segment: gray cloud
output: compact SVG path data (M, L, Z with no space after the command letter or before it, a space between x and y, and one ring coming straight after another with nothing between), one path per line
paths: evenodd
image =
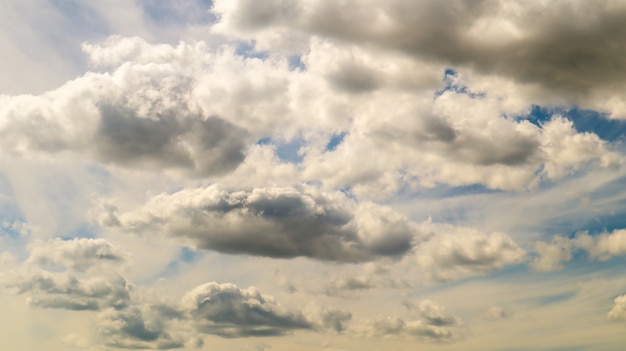
M2 277L2 286L28 297L29 304L36 307L73 310L100 310L108 308L122 309L130 305L133 287L125 278L118 274L119 269L124 262L125 258L121 250L103 239L77 238L70 240L62 240L58 238L44 242L37 242L31 246L29 258Z
M143 310L135 306L123 310L107 309L98 314L96 324L96 329L99 337L105 345L118 348L129 349L175 349L184 347L187 343L194 341L188 339L189 335L178 332L174 335L167 330L168 326L167 320L162 319L158 314L153 313L149 310Z
M130 302L132 286L121 276L109 278L101 277L81 279L71 275L45 272L33 272L29 275L20 275L5 283L5 288L15 289L17 293L28 296L30 305L38 307L74 310L99 310L109 307L119 309L128 306Z
M186 294L183 300L183 307L192 317L198 330L204 333L228 337L267 336L281 335L295 330L310 329L314 327L302 314L282 310L273 300L260 294L257 290L251 288L246 290L240 289L232 284L207 283L198 287Z
M198 107L191 96L198 80L191 73L173 69L170 62L159 62L158 55L154 53L156 57L148 58L146 62L116 66L112 73L89 73L45 94L34 96L2 96L0 133L4 154L49 156L68 153L104 163L125 167L154 170L173 169L195 176L223 174L233 170L243 161L249 135L247 131L218 116L204 114ZM141 41L135 45L147 44Z
M626 48L619 44L625 32L626 9L619 2L603 1L572 1L546 4L541 2L481 0L477 1L413 1L397 0L384 3L348 1L341 4L329 1L283 1L267 0L255 2L255 6L246 6L250 1L240 0L226 6L223 1L216 1L215 9L222 18L222 26L240 35L261 39L265 33L279 33L283 36L321 35L345 42L399 51L423 60L446 63L452 66L464 66L489 75L501 75L523 83L534 83L561 93L585 94L597 88L605 89L623 85L626 63L621 59L626 53ZM270 16L260 16L269 9L278 9ZM249 32L252 27L259 32Z
M111 206L98 216L102 225L118 226L124 230L139 232L162 231L172 236L192 239L200 247L226 253L247 254L283 258L302 256L331 261L350 262L370 260L379 257L398 257L409 251L414 243L422 239L416 224L387 208L371 204L357 204L341 193L324 193L312 188L259 188L252 190L226 190L214 185L205 188L187 189L170 195L164 194L153 197L142 208L117 215Z
M155 169L166 167L190 169L199 175L218 174L234 169L244 158L244 140L246 132L217 117L204 118L200 116L180 119L176 114L181 112L172 111L143 118L130 109L117 106L102 105L100 109L101 117L100 126L95 137L96 141L95 152L98 158L103 161L131 167L142 166Z

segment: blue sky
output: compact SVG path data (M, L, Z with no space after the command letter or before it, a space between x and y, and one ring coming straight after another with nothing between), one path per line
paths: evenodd
M139 349L275 351L342 350L623 350L626 323L626 279L622 272L626 255L625 130L626 49L620 43L626 32L625 1L407 1L229 0L125 1L7 0L0 5L0 245L0 349L101 351Z

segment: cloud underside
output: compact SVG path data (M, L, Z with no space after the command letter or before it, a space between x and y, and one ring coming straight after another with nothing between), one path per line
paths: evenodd
M482 0L469 2L457 1L443 3L434 1L390 1L383 4L351 1L340 3L309 1L238 1L215 1L215 10L221 17L220 30L247 38L255 38L268 46L288 45L290 38L317 35L363 46L370 45L411 55L417 59L457 66L465 66L487 75L500 75L521 83L533 83L561 95L584 95L599 90L607 90L623 84L626 64L622 59L625 49L619 44L624 33L623 22L626 17L626 9L619 1L577 1L554 4L535 2Z
M525 253L510 237L501 233L485 234L475 230L427 222L416 223L387 207L364 202L358 203L339 192L323 192L307 187L236 189L225 189L216 184L205 188L188 189L172 194L162 194L149 199L142 207L132 211L119 213L113 204L104 205L95 218L100 224L125 232L148 233L163 233L174 238L190 240L199 247L225 253L243 254L285 258L304 256L325 261L348 262L372 261L383 258L416 260L423 270L429 272L434 278L444 280L493 271L509 264L522 263Z

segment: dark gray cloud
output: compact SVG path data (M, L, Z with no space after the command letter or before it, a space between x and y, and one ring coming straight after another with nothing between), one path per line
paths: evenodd
M149 316L136 306L133 306L123 310L109 309L100 312L97 317L96 328L99 337L105 345L118 348L129 349L175 349L184 347L187 341L183 335L173 335L166 330L168 323L157 314L152 314L148 311Z
M153 115L148 118L137 115L136 111L120 106L102 105L100 109L101 117L99 130L95 136L95 153L101 161L132 167L142 166L154 169L165 167L188 169L199 175L218 174L234 169L244 158L244 140L246 132L217 117L204 118L200 116L177 116L178 111L169 111Z
M256 290L251 288L246 290L240 289L232 284L207 283L196 288L187 294L183 299L183 307L191 316L199 332L227 337L273 336L280 335L296 330L314 329L314 325L301 314L282 310L273 300L262 295ZM332 324L332 317L328 322Z
M370 204L357 204L341 193L324 193L314 189L294 188L259 188L252 190L226 190L214 185L204 188L188 189L172 194L163 194L150 199L142 208L117 215L109 207L101 217L103 225L119 226L123 230L142 232L162 231L172 236L192 239L201 248L210 249L225 253L258 255L281 258L305 256L322 260L348 262L371 260L377 257L398 257L408 252L417 241L421 240L417 225L390 209Z
M626 21L626 9L619 2L601 1L567 1L554 3L487 0L466 1L458 0L445 2L432 0L410 1L400 0L388 1L383 4L373 1L351 1L339 3L330 1L283 1L267 0L255 2L255 6L245 6L249 1L240 0L231 6L222 6L218 0L216 8L227 26L241 33L248 33L251 28L258 30L275 30L282 34L319 35L354 44L369 45L402 52L423 60L470 68L486 74L506 76L523 83L536 83L550 91L583 95L597 88L605 89L623 85L626 69L626 48L621 43L626 31L622 24ZM269 9L276 9L271 16L261 16Z

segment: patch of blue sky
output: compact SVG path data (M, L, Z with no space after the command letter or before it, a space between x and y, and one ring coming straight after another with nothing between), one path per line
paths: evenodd
M92 179L96 180L95 184L97 184L101 192L107 194L113 191L113 178L110 172L104 167L100 165L96 164L86 164L85 169Z
M96 228L88 224L84 223L76 227L65 233L59 233L59 238L62 240L71 240L75 238L96 238L98 235Z
M333 134L330 139L325 148L325 151L334 151L344 140L347 135L347 132L341 132L339 133Z
M196 262L205 256L205 252L193 250L187 247L181 247L178 256L167 264L160 272L153 276L140 283L149 283L154 281L160 278L166 278L175 276L182 270L184 265L189 264Z
M299 138L295 138L287 142L285 142L267 137L260 139L255 143L258 145L273 145L275 148L275 153L278 158L283 162L293 163L297 164L302 162L303 158L303 154L300 154L300 150L306 143L305 139Z
M442 95L446 92L450 91L454 92L458 94L463 94L475 99L480 99L485 97L485 93L477 92L470 91L466 85L459 83L459 73L451 68L447 68L444 72L443 82L445 83L445 87L435 92L434 97L435 99Z
M602 139L606 141L612 142L624 140L626 135L626 121L622 120L609 119L606 113L598 111L583 109L576 107L544 107L533 104L529 114L520 116L515 116L516 119L524 119L540 127L555 115L560 115L572 121L573 125L577 132L582 133L588 132L596 134Z
M308 69L307 68L305 64L302 60L302 59L301 55L292 55L288 57L288 61L289 69L292 71L305 71Z
M491 189L481 184L475 184L460 186L452 186L444 184L440 184L431 188L424 188L417 191L411 191L404 194L398 194L404 199L418 198L435 199L453 198L481 194L494 194L503 193L503 190Z
M254 41L240 41L236 43L235 52L238 55L247 58L254 58L262 60L268 59L269 53L265 51L257 51L255 45Z
M535 297L527 301L532 304L538 306L543 306L552 305L564 302L569 300L573 298L577 295L576 291L572 291L563 293L556 294L552 294Z
M217 18L210 10L214 3L210 0L190 0L182 1L160 0L141 0L139 3L146 18L159 25L180 25L184 26L191 25L208 25L216 22Z
M58 10L67 21L66 25L77 30L79 29L82 36L91 37L111 34L110 33L110 29L105 18L95 9L91 7L83 1L69 0L49 0L49 3ZM48 33L52 36L50 39L54 40L53 33Z

